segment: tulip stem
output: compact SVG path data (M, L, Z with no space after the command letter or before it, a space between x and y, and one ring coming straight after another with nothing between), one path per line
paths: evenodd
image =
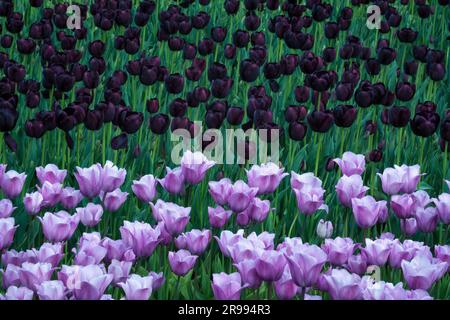
M321 151L322 141L323 138L321 134L319 134L318 141L317 151L316 155L315 166L315 172L314 170L316 177L318 174L319 159Z
M177 275L177 280L175 288L175 299L173 300L179 300L179 292L180 278L182 277L178 276Z

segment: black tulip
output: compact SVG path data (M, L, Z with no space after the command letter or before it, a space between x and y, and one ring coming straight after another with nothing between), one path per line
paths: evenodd
M9 132L8 132L4 134L4 139L5 143L9 149L13 152L16 152L17 150L17 143L15 139L13 138Z
M413 60L409 60L411 61L405 61L404 66L404 70L405 74L412 76L415 76L417 72L418 68L418 64L417 61Z
M149 118L151 119L149 121L149 126L151 130L154 134L158 134L160 135L165 133L170 125L170 119L168 115L160 113L159 113Z
M86 71L83 77L83 82L86 87L90 89L95 89L99 84L100 80L99 73L95 71Z
M253 46L265 46L265 42L266 42L265 38L265 34L262 32L253 32L251 35L251 42Z
M233 41L234 45L239 48L243 48L247 46L250 40L250 37L248 32L243 30L237 30L233 35Z
M128 146L128 136L126 133L122 133L122 134L112 138L111 143L111 147L113 150L126 149Z
M407 126L410 120L411 111L406 107L394 106L388 109L388 117L389 123L395 127L403 127Z
M426 72L430 78L434 81L439 81L444 79L446 72L444 65L445 64L439 63L427 63L426 68Z
M236 55L236 46L232 44L227 44L224 49L224 56L228 59L234 59L234 58Z
M230 77L226 77L224 78L218 79L214 79L211 84L211 94L215 97L220 99L224 98L229 94L233 84L233 79L229 78Z
M307 127L304 123L298 122L293 122L289 124L288 132L290 137L290 138L296 141L300 141L304 139L305 136L307 131Z
M243 60L240 64L240 68L239 70L241 79L246 82L253 82L258 78L260 70L258 65L250 60L246 59L247 60Z
M219 42L219 43L224 41L226 37L227 33L227 28L223 27L215 27L211 29L211 37L215 42Z
M410 28L403 28L397 31L397 37L399 38L400 42L410 43L414 42L417 38L418 34L418 32L413 30Z
M381 161L383 156L383 152L382 151L378 149L373 149L369 154L369 160L376 163Z
M357 109L351 105L338 105L333 109L333 113L334 119L336 126L341 127L345 127L345 128L349 127L353 124L356 119L357 113Z
M200 102L205 102L209 99L210 93L210 92L207 88L201 87L196 87L193 92L195 99L199 101Z
M36 120L32 119L34 120L27 120L25 124L25 132L27 136L34 138L41 138L44 134L46 131L44 123L40 120Z
M12 46L13 38L11 35L3 35L0 40L0 44L3 48L8 49Z
M151 113L155 113L158 112L159 108L159 102L157 98L155 98L147 100L146 104L146 108L147 112Z
M176 117L181 117L185 115L188 105L186 101L180 98L178 98L174 100L169 104L169 111L171 116Z
M325 37L329 39L336 39L338 35L339 31L339 27L337 23L335 22L327 22L325 25Z
M184 79L182 75L178 73L174 74L172 74L166 77L165 77L164 81L166 90L170 93L175 94L181 93L184 87Z
M18 118L18 113L15 109L8 107L0 107L0 132L5 132L12 131L14 128L17 122Z
M213 53L215 45L214 46L214 41L208 38L204 38L198 45L198 51L200 55L205 56L209 55L209 54Z
M395 59L396 57L396 53L394 49L387 47L383 47L378 50L377 55L378 62L379 62L384 65L388 65L392 63Z
M102 57L105 51L106 47L102 40L96 40L94 41L89 43L88 48L89 53L93 56L98 58Z
M328 131L332 126L334 122L334 118L332 113L329 111L319 111L315 110L308 114L307 119L309 125L313 131L323 133Z
M103 113L99 110L89 110L86 115L84 122L87 129L89 130L96 131L100 129L103 125Z
M309 99L310 94L310 90L308 87L304 86L297 86L294 91L295 95L295 98L297 102L302 103L307 102Z
M226 11L229 15L233 15L237 13L239 9L239 4L240 4L239 0L226 0L224 4L225 9Z
M243 109L239 107L230 107L227 112L227 113L226 117L229 124L234 125L239 125L241 124L245 113Z
M416 88L415 84L414 84L407 82L399 82L396 86L396 88L395 93L398 100L404 101L408 101L412 99L415 93Z
M415 134L419 136L426 137L430 136L435 133L438 127L440 120L440 118L438 114L434 112L418 112L411 121L410 124L412 130Z
M129 111L125 111L120 114L119 124L119 128L120 126L121 130L129 134L132 134L138 131L141 126L144 119L144 117L142 113L138 112Z

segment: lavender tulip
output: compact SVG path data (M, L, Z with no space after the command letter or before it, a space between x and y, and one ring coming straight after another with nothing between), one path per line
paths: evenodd
M403 260L401 264L401 268L406 282L411 289L419 289L426 290L430 289L432 285L444 275L447 270L447 263L433 260L423 255L418 255L410 261Z
M338 237L334 239L325 239L325 243L322 246L322 248L327 255L327 258L330 263L336 266L342 266L347 263L349 258L352 256L356 246L351 238L345 238Z
M149 224L140 222L134 222L124 221L124 225L120 227L120 231L122 239L125 244L133 249L134 254L138 257L147 257L151 255L156 247L160 243L159 237L161 233L160 229L158 227L152 228Z
M321 219L318 224L316 229L316 233L318 237L325 239L326 238L330 238L333 232L333 226L331 221L325 221L322 219Z
M103 209L101 205L97 205L92 203L88 203L85 208L77 208L76 210L77 214L80 218L81 223L85 226L90 227L96 226L100 221L103 214Z
M297 286L304 288L312 286L316 283L318 279L323 266L327 260L327 256L325 252L316 245L303 244L295 249L295 251L290 255L285 254L293 280Z
M227 273L212 274L213 279L212 280L212 288L214 296L216 300L240 300L240 294L242 290L245 286L243 287L241 283L241 278L239 273L226 274Z
M415 217L417 222L417 226L420 231L429 233L433 232L436 228L438 221L439 217L436 208L430 207L426 208L419 208L416 210Z
M113 259L108 267L108 274L110 274L113 276L112 283L114 284L118 284L126 281L130 274L133 262L123 261L119 261L114 259L114 261Z
M192 153L189 149L183 155L181 162L181 169L185 179L187 183L193 184L197 184L201 182L204 178L207 171L208 170L215 165L215 162L209 160L200 152L196 152Z
M46 181L52 184L58 183L62 185L67 174L67 170L60 170L56 165L52 164L48 164L44 167L41 166L36 168L36 175L42 186Z
M41 284L42 282L50 280L53 273L53 266L49 263L34 263L24 262L19 270L19 276L21 284L26 287L36 292L37 290L37 286Z
M409 219L404 219L400 220L400 224L401 228L402 231L405 235L410 236L414 235L418 230L417 222L415 218L407 218Z
M106 161L106 162L101 171L102 185L101 190L107 193L111 192L119 188L123 184L126 177L126 170L118 167L114 165L111 161Z
M420 174L420 165L409 166L405 165L400 166L394 165L394 168L386 168L383 172L383 174L377 174L381 177L383 191L387 194L392 195L400 193L413 193L417 189L417 185L419 181L422 174Z
M262 200L258 198L255 197L248 207L241 213L245 213L252 220L258 222L263 222L267 217L270 211L270 201L268 200Z
M155 220L164 222L165 229L169 234L173 236L182 232L185 228L190 218L189 213L190 215L191 207L182 207L170 202L165 202L159 199L154 206L151 202L150 204Z
M229 210L226 210L220 206L219 206L215 208L208 207L208 213L209 221L212 227L217 228L223 228L233 213Z
M102 262L102 261L106 255L107 251L104 247L102 247L99 241L91 241L87 240L79 243L77 251L74 247L73 252L75 253L74 262L77 265L83 266L90 265L96 265Z
M32 255L36 258L36 262L46 263L50 263L55 269L59 264L64 255L64 247L62 243L54 243L56 244L48 243L43 243L39 249L32 249Z
M41 283L41 284L37 286L37 294L39 298L39 300L64 300L66 299L65 292L65 287L62 281L56 280L52 280L54 281L45 281Z
M64 209L69 210L76 208L76 207L80 202L83 198L83 196L81 192L71 187L67 187L62 189L60 196L60 202L64 208Z
M100 194L102 190L102 175L103 169L100 164L95 164L88 168L84 168L76 167L77 172L74 174L80 188L80 192L87 198L92 199Z
M211 238L211 230L202 230L194 229L189 232L185 233L181 235L175 240L175 245L176 243L178 249L186 249L195 255L201 255L206 249L208 245Z
M286 265L282 276L278 281L274 282L274 284L275 292L278 298L282 300L290 300L294 298L297 294L299 288L292 279L292 278L289 267Z
M41 204L45 207L54 207L60 200L60 195L62 191L62 185L58 183L53 184L49 183L51 182L45 181L41 187L38 186L38 189L41 194L43 198L43 203Z
M260 165L254 165L247 172L248 185L254 188L258 188L258 195L273 193L278 187L281 181L284 177L288 175L287 173L283 173L284 169L272 162Z
M107 251L106 255L104 259L106 262L110 262L114 259L120 261L128 261L133 262L136 258L134 253L132 249L121 239L117 240L113 240L107 237L102 239L101 244Z
M448 267L447 270L448 272L450 269L450 246L448 245L436 245L434 249L436 258L443 262L446 262Z
M225 257L230 257L231 252L230 254L229 248L243 239L244 230L240 229L235 233L230 232L232 231L226 230L222 231L219 238L216 236L214 236L217 242L222 253Z
M98 300L100 299L111 282L114 276L105 273L105 270L98 265L89 265L87 266L83 266L76 268L74 275L74 283L73 292L75 300Z
M363 181L360 175L353 174L355 175L347 176L345 175L341 177L335 187L337 192L338 198L342 205L346 207L351 208L352 205L351 200L354 198L360 198L364 197L366 192L370 188L363 186Z
M153 282L154 278L150 275L145 277L140 276L136 274L132 274L126 281L119 284L125 292L125 296L127 300L149 300L153 290Z
M176 275L181 276L185 276L194 266L197 260L198 256L192 254L188 251L183 249L176 252L169 252L168 255L169 264L171 269Z
M345 152L342 157L343 158L337 158L333 160L333 161L337 163L342 172L345 176L360 175L364 172L365 168L365 159L364 155L359 154L355 154L351 152Z
M284 257L283 253L275 250L265 250L258 257L256 260L256 271L259 278L265 281L271 282L279 280L283 274L286 263L286 259Z
M414 213L413 209L415 208L416 202L416 198L411 194L404 194L402 195L393 195L391 198L391 205L392 209L397 217L400 219L405 219L413 217Z
M209 191L214 200L217 205L222 206L228 203L228 198L232 190L233 185L230 179L226 178L224 178L219 181L212 181L208 183Z
M386 201L377 201L371 196L366 196L360 199L356 198L352 198L352 208L354 217L358 226L365 229L369 228L373 226L377 223L379 217L383 210L385 210L387 204Z
M346 268L351 272L356 274L361 275L365 274L367 270L367 260L365 256L361 254L357 254L359 255L353 255L348 258L347 264Z
M0 271L2 275L2 286L5 291L8 287L13 286L20 286L21 284L19 273L20 269L21 268L17 266L12 264L10 264L6 266L5 270L0 270Z
M256 260L252 259L246 259L234 264L234 265L238 271L241 277L243 283L247 285L249 287L255 289L259 288L261 286L262 280L258 275L256 269Z
M437 199L433 199L434 204L435 204L438 215L442 223L449 225L450 223L450 194L448 193L442 193Z
M0 186L7 198L12 199L17 197L21 192L27 176L25 173L19 173L13 170L9 170L3 174L2 178L0 181Z
M26 194L23 200L24 206L28 214L33 215L37 215L40 211L43 206L44 202L44 198L40 192L34 192L32 193L26 193Z
M19 226L14 226L15 221L14 218L1 218L0 221L0 251L2 251L7 248L12 244L14 237L15 232L18 227Z
M245 210L249 206L253 199L256 195L259 189L249 187L246 183L241 180L238 180L232 185L230 193L228 197L228 204L230 208L233 212L239 213Z
M332 269L330 273L326 274L323 276L326 282L328 292L333 300L357 300L361 298L362 294L360 287L361 278L358 275L350 273L344 269Z
M159 179L157 180L162 187L168 192L172 194L178 194L182 192L184 188L184 184L185 180L183 172L181 167L176 167L178 168L170 169L168 166L166 169L166 175L163 179Z
M137 197L140 201L147 203L153 200L156 196L157 191L156 190L156 186L157 182L153 175L149 174L142 177L138 180L133 180L132 189L133 192Z
M386 239L380 239L372 240L367 238L365 241L365 247L361 249L362 254L364 255L369 265L374 265L381 266L385 265L389 257L390 252L392 245L392 240Z
M296 196L297 204L298 209L305 215L311 215L319 209L323 209L328 211L328 207L324 203L323 194L324 196L325 191L322 187L322 182L316 177L311 173L307 173L300 175L293 172L291 174L291 186Z
M0 218L9 218L12 214L16 208L16 207L13 206L12 202L8 199L4 199L0 200Z
M0 296L0 300L32 300L33 298L33 291L25 287L10 286L7 290L4 296Z
M123 192L119 189L115 189L114 191L106 193L106 194L103 198L103 202L105 209L109 211L110 212L114 212L118 210L123 204L127 199L128 195L128 193L127 192Z
M53 213L47 212L42 218L38 217L41 223L43 229L44 235L47 240L51 242L58 242L65 241L71 238L77 227L79 222L79 215L71 215L65 211L58 211L60 212Z

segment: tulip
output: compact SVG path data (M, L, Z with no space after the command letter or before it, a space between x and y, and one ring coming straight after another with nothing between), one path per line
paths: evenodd
M212 227L217 228L223 228L231 216L233 212L229 210L225 210L223 207L219 206L215 208L208 207L208 213L209 221Z
M331 221L325 221L322 219L321 219L318 224L316 229L316 233L318 237L325 239L326 238L330 238L333 232L333 226Z
M356 198L360 199L364 197L366 192L370 188L363 186L363 181L360 175L354 174L355 175L347 176L345 175L341 177L336 185L336 189L339 201L346 207L351 208L352 206L352 199Z
M392 209L396 215L399 219L405 219L413 217L414 213L414 211L413 210L416 204L416 201L414 196L409 194L405 194L401 195L393 195L391 198L391 205Z
M417 226L420 231L429 233L434 231L436 228L438 221L439 217L436 208L430 207L426 208L419 208L416 210L415 217L417 222Z
M101 244L107 251L106 255L103 259L107 262L111 262L113 260L124 261L128 261L133 262L136 258L131 248L121 239L117 240L113 240L107 237L102 239Z
M114 275L113 276L112 284L119 284L122 282L126 281L129 276L132 266L133 263L128 261L119 261L115 259L113 259L108 267L108 274Z
M77 181L79 185L80 191L83 195L90 199L91 199L99 195L102 189L103 183L102 172L103 174L103 169L100 164L95 164L88 168L84 168L76 167L77 172L74 174Z
M18 227L19 226L14 226L15 221L14 218L1 218L0 221L0 251L1 251L7 248L12 244L14 237L15 232Z
M60 183L62 185L67 174L67 170L60 170L56 165L52 164L48 164L44 167L41 166L36 168L36 175L42 185L46 181L47 181L51 184Z
M229 195L230 195L233 186L231 182L228 178L224 178L219 181L212 181L208 183L209 191L215 202L220 206L227 204Z
M75 253L74 264L82 266L91 265L96 265L100 264L106 255L107 251L104 247L102 247L100 243L100 239L96 240L90 239L82 240L80 239L78 246L78 250L74 248L72 251ZM87 236L86 232L83 236Z
M450 246L448 245L436 245L434 249L436 258L443 262L446 262L448 266L449 269L450 267Z
M230 257L231 255L229 248L243 239L244 230L240 229L242 230L238 230L235 234L228 230L225 230L221 232L220 237L214 236L214 237L218 244L220 250L225 257Z
M16 207L13 206L12 202L8 199L4 199L0 200L0 218L9 218L12 214L16 208Z
M158 227L152 228L149 224L140 222L134 222L124 221L124 225L120 229L121 237L125 245L131 248L137 257L147 257L151 255L156 247L160 242L159 237L161 235L161 231Z
M405 235L410 236L414 235L417 231L418 229L417 222L415 218L407 218L409 219L404 219L400 220L400 224L401 228L402 231Z
M385 265L389 257L390 252L392 245L392 240L386 239L382 239L372 240L367 238L365 241L365 247L361 249L362 254L366 259L368 264L371 265L381 266Z
M78 215L74 215L72 216L68 213L64 211L58 211L60 212L53 213L47 212L42 218L38 217L41 223L43 229L44 235L47 240L51 242L59 242L68 240L71 238L77 227L80 219Z
M94 203L90 203L84 208L77 208L76 210L77 214L80 218L81 223L86 226L89 227L93 227L97 225L100 221L103 214L103 209L100 205L92 204Z
M340 158L333 159L337 163L344 175L349 176L355 175L360 175L364 172L365 168L365 159L364 155L359 154L355 154L351 152L345 152L340 160Z
M45 263L50 263L55 269L59 264L64 255L63 251L63 243L57 243L54 244L50 243L43 243L38 250L33 248L32 250L32 254L35 258L36 262Z
M256 261L252 259L246 259L244 260L243 260L238 263L234 264L240 275L243 283L249 287L255 289L259 288L262 282L262 281L259 277L256 270Z
M49 281L53 273L53 266L49 263L34 263L24 262L19 270L19 276L21 284L26 287L36 292L39 285L45 281Z
M216 163L213 161L209 161L201 152L197 152L193 153L189 150L184 153L184 154L181 160L181 169L186 181L192 184L198 184L203 180L208 169L210 169Z
M387 194L396 194L401 192L406 193L411 193L415 191L421 175L419 165L409 166L404 165L400 166L395 165L394 168L386 168L382 174L377 174L381 177L383 191Z
M107 161L103 167L101 172L102 182L102 191L107 192L111 192L119 188L123 183L125 179L126 175L126 170L116 167L111 161Z
M283 253L275 250L265 250L256 260L255 266L257 275L260 279L264 281L273 282L279 280L283 274L285 268L286 262L285 257L284 259Z
M301 189L293 188L294 192L296 196L297 204L298 209L305 215L310 215L320 209L324 209L324 210L328 211L328 207L324 203L323 194L324 196L325 190L321 187L316 187L308 186Z
M360 275L360 276L366 273L367 269L367 260L364 255L360 254L356 255L349 256L348 259L346 268L351 272Z
M284 169L278 166L272 162L259 166L257 165L253 165L250 170L247 171L248 185L254 188L258 188L258 194L267 194L272 193L276 190L280 183L283 178L289 174L283 173Z
M42 206L47 207L52 207L56 205L59 201L61 192L62 192L62 185L59 183L55 183L53 184L47 181L45 181L40 188L38 185L38 187L39 193L42 195L43 199Z
M361 279L358 275L349 273L346 269L332 269L330 273L323 276L327 286L328 292L333 300L359 300L362 294L361 292L360 285Z
M124 291L127 300L149 300L151 295L153 291L154 282L154 278L149 275L145 277L140 276L136 274L132 274L125 282L118 283Z
M238 214L244 214L250 218L248 219L250 219L257 222L263 222L267 217L271 209L270 208L270 204L269 200L259 200L261 199L255 197L247 208L242 212Z
M0 300L33 300L33 291L29 290L29 289L24 287L10 286L7 290L4 296L0 296Z
M185 233L181 235L175 240L175 245L176 243L178 249L186 249L195 255L201 255L206 249L208 245L211 238L211 230L202 230L194 229L189 232Z
M97 265L90 265L86 266L77 267L74 276L73 290L74 298L77 300L98 300L102 297L104 292L111 282L113 278L113 276L109 274L105 274L105 270Z
M401 263L401 268L406 282L411 289L416 289L429 290L433 284L443 276L447 270L448 267L446 262L440 262L432 260L425 256L421 255L418 255L410 261L403 260Z
M12 199L18 196L21 192L27 176L25 173L19 173L13 170L10 170L2 174L0 182L0 186L4 193L8 198Z
M242 180L238 180L231 186L231 190L228 196L227 202L230 208L233 212L239 213L243 211L248 208L253 199L256 195L258 191L258 188L250 187L244 182Z
M299 289L292 279L289 269L290 268L286 265L282 276L278 281L274 282L274 284L275 292L278 298L284 300L289 300L293 299L296 295Z
M356 246L353 242L353 240L349 238L344 238L338 237L334 239L325 239L325 243L322 246L323 251L327 254L327 258L330 263L336 266L341 266L347 264L349 258L352 256Z
M155 179L153 175L149 174L149 175L142 176L140 180L133 180L132 189L133 193L143 202L147 203L151 201L155 198L157 192L156 189L157 180Z
M432 200L434 203L440 219L444 224L450 224L450 194L448 193L444 193L440 195L439 195L437 199Z
M387 204L385 200L380 201L376 201L372 196L366 196L360 199L356 198L351 199L352 205L353 215L354 215L356 222L360 228L366 229L371 227L375 225L378 221L380 215L385 209Z
M166 172L167 170L166 176L162 179L157 179L160 184L164 189L170 193L174 194L178 194L182 192L183 191L185 178L181 167L178 167L174 169L170 169L169 167L166 167Z
M67 210L74 209L80 202L83 198L83 196L80 191L70 187L65 187L67 188L63 188L60 194L59 200L63 207Z
M169 252L168 256L169 264L171 268L172 272L179 276L185 276L194 266L197 260L198 256L194 255L191 255L189 251L183 249L176 252Z
M37 294L39 298L39 300L66 300L65 287L62 281L56 280L50 281L52 280L49 281L45 281L41 283L41 284L37 286Z
M103 202L105 209L111 212L116 212L114 211L120 210L119 209L127 199L128 195L128 193L127 192L123 192L119 189L114 190L114 191L106 193L106 194L103 198Z
M246 287L241 285L241 278L239 273L226 274L222 272L218 274L213 274L212 284L211 284L214 296L216 300L239 300L241 291Z

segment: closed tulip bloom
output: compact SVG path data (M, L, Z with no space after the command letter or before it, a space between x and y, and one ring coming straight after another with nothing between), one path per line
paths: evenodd
M366 229L374 226L377 222L380 215L386 206L387 204L385 200L380 201L376 201L372 196L366 196L360 199L356 198L352 198L352 208L354 217L356 222L360 228Z
M392 244L389 256L389 265L393 268L400 268L401 264L401 261L406 260L410 261L412 257L410 252L411 251L406 248L404 248L402 243L397 239L392 242Z
M239 273L225 274L227 273L212 274L212 282L211 284L213 293L216 300L239 300L241 292L245 287L241 283L241 277Z
M233 185L232 184L231 180L227 178L223 178L219 181L212 181L208 183L209 191L215 202L220 206L222 206L228 203L228 198L232 190Z
M133 180L132 189L133 193L143 202L147 203L151 201L155 198L157 192L156 189L157 180L155 179L153 175L149 174L149 175L142 176L140 180Z
M414 216L414 212L413 209L415 208L416 204L416 200L414 196L410 194L405 194L401 195L393 195L391 198L391 207L395 214L399 219L405 219L410 218Z
M374 265L381 266L385 265L389 257L390 252L392 245L392 240L386 239L380 239L372 240L367 238L365 241L365 247L361 249L362 255L364 255L367 261L368 265Z
M60 199L59 197L60 202L64 208L64 209L68 210L73 209L78 205L83 198L83 196L79 190L75 190L74 188L70 187L65 187L67 188L63 188L60 194Z
M112 283L116 285L122 282L126 281L130 274L130 273L133 263L128 261L121 261L113 259L108 267L108 274L114 275L113 276L113 278Z
M1 218L0 221L0 251L1 251L7 248L12 244L14 237L15 232L18 227L19 226L14 226L15 221L14 218Z
M62 185L59 183L55 183L53 184L47 181L45 181L40 188L38 185L38 190L42 196L43 198L42 206L47 207L52 207L56 205L59 201L61 192L62 192Z
M410 236L414 235L418 230L417 222L415 218L406 218L408 219L404 219L400 220L400 226L402 231L405 235Z
M242 180L238 180L232 185L230 193L228 197L228 204L230 208L233 212L239 213L245 210L249 206L253 199L256 195L258 191L258 188L254 188L250 187L244 182Z
M45 180L52 184L57 183L58 183L62 184L67 174L67 170L60 170L56 165L52 164L48 164L44 167L41 166L36 168L36 174L41 184L44 184Z
M246 259L244 260L243 260L238 263L234 264L240 275L243 283L249 287L255 289L259 288L261 285L262 281L259 277L256 270L256 260L252 259Z
M161 186L168 192L172 194L178 194L182 192L184 188L184 182L185 180L183 172L181 167L176 167L178 168L171 169L168 167L166 167L166 176L162 179L157 179Z
M107 237L104 237L101 242L101 244L107 251L104 261L111 262L112 260L127 261L133 262L136 258L131 248L121 239L117 240L113 240Z
M150 203L152 210L153 216L156 221L164 221L164 216L167 221L172 220L172 218L176 220L179 218L186 223L188 222L191 209L190 207L182 207L174 203L170 202L166 202L160 199L159 198L155 204ZM182 221L179 222L182 223Z
M280 183L283 178L289 174L283 173L284 169L272 162L260 165L253 165L250 170L247 171L248 185L252 187L258 188L258 194L267 194L272 193L276 190Z
M367 269L367 260L364 255L360 254L356 255L353 255L348 258L347 264L346 268L351 272L359 275L363 275L366 273Z
M387 194L393 195L399 193L411 193L416 191L418 183L422 174L420 174L420 165L409 166L405 165L400 166L394 165L394 168L386 168L383 172L383 174L377 174L381 177L383 191Z
M279 299L284 300L290 300L294 298L297 294L299 289L298 287L292 279L289 269L290 268L286 265L282 276L278 281L274 282L274 286L276 295Z
M433 201L436 207L437 212L442 223L446 224L450 224L450 194L446 193L442 193L444 194L439 195L437 199L433 199L432 201Z
M312 173L311 172L305 173L300 175L292 171L291 174L291 187L294 189L302 189L317 188L321 188L323 182Z
M119 209L127 199L128 195L128 193L127 192L123 192L119 189L114 190L114 191L106 193L106 194L103 199L103 202L105 209L111 212L116 212L114 211L120 210Z
M350 273L344 269L332 269L330 273L326 274L323 276L327 286L328 292L333 300L357 300L361 299L362 295L360 285L361 279L358 275Z
M187 182L193 184L197 184L201 182L204 178L207 170L214 166L215 162L209 160L200 152L195 152L193 153L189 150L184 153L184 154L181 160L181 166L182 172Z
M49 263L34 263L24 262L19 270L19 274L20 280L22 285L36 292L37 290L37 286L41 284L42 282L50 280L53 273L53 266Z
M124 280L125 281L118 284L124 290L125 294L126 300L149 300L151 295L153 291L153 277L149 275L150 276L143 277L136 274L132 274L129 278Z
M9 170L2 175L0 182L0 186L4 193L8 198L12 199L18 196L21 192L27 176L25 173L19 173L13 170Z
M418 208L415 213L415 217L417 222L417 226L420 231L429 233L434 231L436 228L438 221L439 217L436 208L430 207L426 208Z
M46 263L50 263L55 269L59 264L64 255L63 244L59 243L51 244L53 243L43 243L39 249L32 249L33 255L37 262Z
M338 164L338 165L344 175L349 176L356 175L354 174L360 175L364 172L365 168L365 159L364 155L359 154L355 154L351 152L345 152L342 157L343 158L337 158L333 160Z
M79 222L79 215L71 215L65 211L58 211L60 212L53 213L47 212L42 218L38 217L41 223L43 229L44 235L47 240L51 242L58 242L65 241L71 238L77 227Z
M342 266L346 264L348 260L353 254L356 246L351 238L345 238L338 237L334 239L325 239L325 243L322 246L322 248L327 255L327 258L330 263L336 266Z
M418 255L410 261L403 260L401 263L401 267L403 274L405 280L409 288L416 289L429 290L435 282L441 278L446 272L448 267L446 262L441 262L438 260L431 259L423 255Z
M88 203L86 207L82 208L77 208L76 211L78 215L80 218L81 223L85 226L90 227L96 226L100 221L103 214L103 209L101 205L97 205L92 203Z
M152 228L149 224L136 221L134 222L124 221L124 225L120 229L121 237L126 246L131 247L134 253L137 257L147 257L151 255L156 247L160 243L159 237L161 233L160 229L158 227Z
M19 273L20 269L21 268L17 266L12 264L8 264L7 266L6 264L5 270L0 270L0 272L2 275L2 285L3 289L6 289L11 286L20 286L21 284Z
M113 278L113 276L109 274L106 274L104 269L98 265L90 265L86 266L78 267L74 276L74 285L73 292L75 300L99 300L103 295L105 291L111 282Z
M4 199L0 200L0 218L6 218L10 217L16 208L16 207L13 206L12 202L8 199Z
M25 287L10 286L7 290L4 296L0 296L0 300L33 300L33 295L34 295L33 291Z
M258 198L255 197L247 208L242 213L247 215L251 220L258 222L263 222L267 217L270 211L270 201L268 200L262 200Z
M79 186L81 193L87 198L91 199L99 195L102 190L103 182L102 175L103 169L100 164L95 164L88 168L84 168L76 167L77 172L74 174Z
M330 238L333 232L333 225L331 221L324 221L322 218L317 225L316 232L317 236L323 239Z
M223 207L219 206L215 208L208 207L208 214L210 225L215 228L223 228L231 216L233 212L229 210L225 210Z
M443 262L446 262L449 270L450 266L450 246L448 245L435 245L435 247L434 249L436 258Z
M345 175L341 177L336 185L336 190L338 197L339 201L346 207L351 208L352 206L352 198L360 198L364 197L366 192L370 188L363 186L363 181L360 175L354 174L355 175L347 176Z
M227 230L222 231L220 235L220 238L216 236L214 236L214 237L218 244L220 250L225 257L230 257L230 247L244 239L243 235L245 230L241 229L236 232L237 233L232 233L231 231Z
M328 211L327 207L324 203L323 197L325 190L320 187L318 188L308 188L302 189L293 189L296 196L297 206L301 213L307 215L311 215L320 209L324 209L324 210Z
M37 286L37 294L39 298L39 300L66 300L65 287L62 281L56 280L52 280L48 281L45 281L41 283L41 284Z
M102 261L106 255L107 250L98 243L91 241L86 241L78 245L78 250L74 248L72 251L75 253L74 264L82 266L91 265L96 265L102 262Z
M201 255L206 249L210 241L211 237L211 231L206 229L207 230L203 230L194 229L189 232L183 234L178 237L184 237L185 247L177 247L180 249L186 249L195 255Z
M325 252L316 245L311 245L305 244L297 247L291 255L285 254L293 280L297 286L304 288L315 285L318 279L324 265L327 260L327 256Z
M284 257L283 253L275 250L265 250L256 260L256 271L259 278L265 281L271 282L279 280L283 274L286 263L286 259Z
M119 188L123 183L125 179L126 175L126 170L118 167L114 165L111 161L107 161L103 167L101 175L102 179L102 191L107 192L111 192Z
M169 264L171 268L172 272L179 276L185 276L194 266L197 260L198 256L192 254L188 251L183 249L176 252L169 252L168 256Z

